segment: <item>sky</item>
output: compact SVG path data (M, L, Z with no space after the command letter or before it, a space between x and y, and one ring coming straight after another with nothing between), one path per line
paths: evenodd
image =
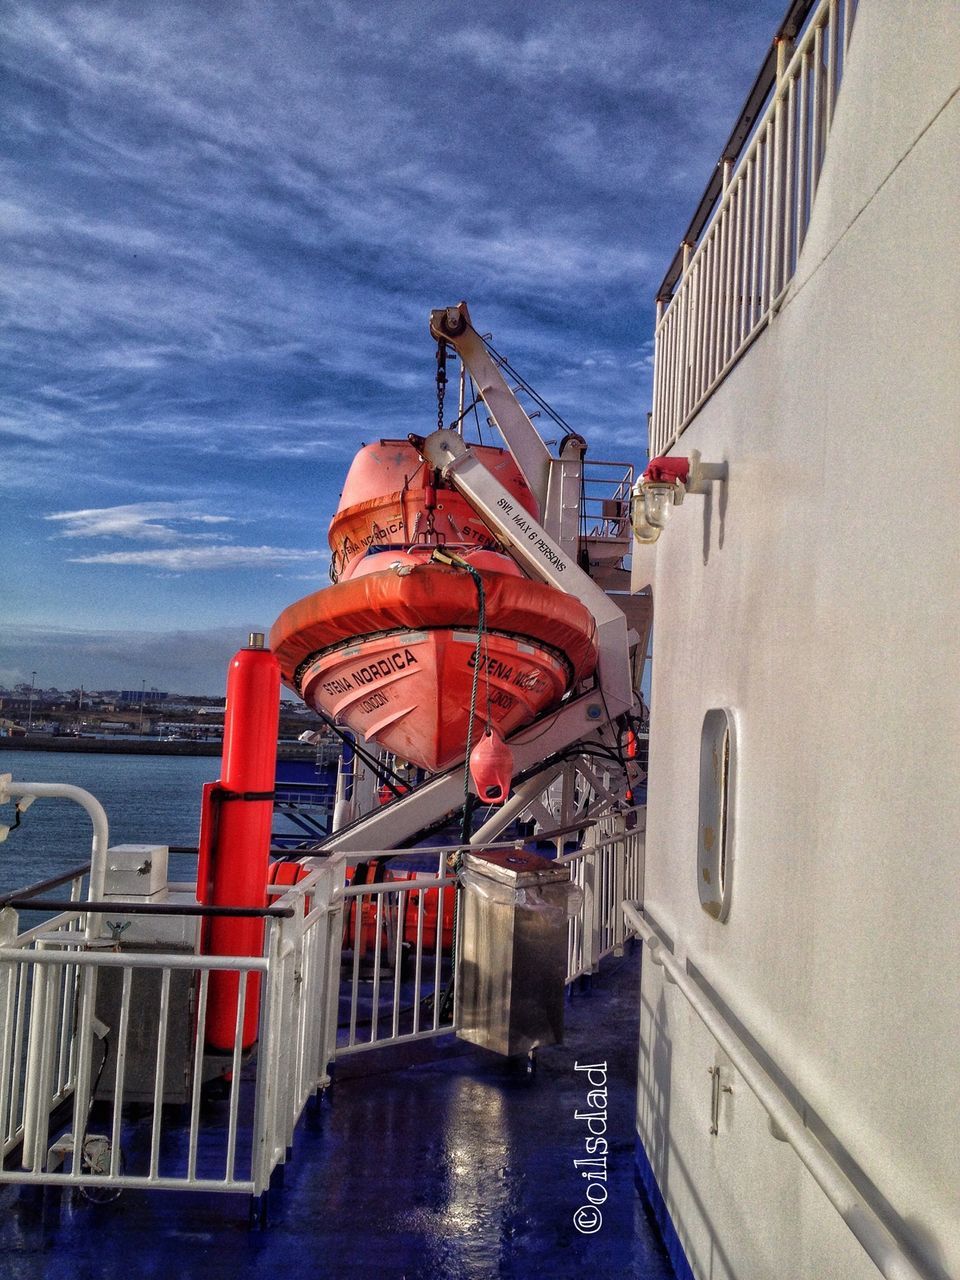
M291 602L328 583L327 530L349 462L362 441L427 433L436 425L435 346L428 333L429 310L467 299L476 326L589 443L591 457L642 462L650 397L654 296L787 6L782 0L490 0L480 7L437 0L206 0L18 3L0 8L0 556L0 685L122 688L219 694L231 653Z

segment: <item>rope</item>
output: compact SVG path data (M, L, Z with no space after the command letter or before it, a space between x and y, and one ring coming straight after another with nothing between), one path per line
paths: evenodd
M464 843L469 838L469 781L470 777L469 768L478 693L479 675L485 638L485 594L482 578L477 570L464 562L464 566L473 579L477 591L478 609L477 637L474 650L474 662L464 768L464 818L461 839ZM459 850L455 860L458 871L460 855ZM489 680L487 687L489 716Z
M477 634L473 658L473 670L464 762L464 815L461 834L461 842L465 843L469 837L470 798L469 783L470 779L469 764L473 738L473 727L477 706L480 668L486 640L485 611L485 592L482 578L479 572L462 557L435 549L430 561L446 564L464 570L471 576L477 592L478 608ZM487 684L487 718L489 722L489 678ZM455 869L459 871L459 852L455 857Z
M485 592L481 574L463 558L435 550L431 559L463 569L470 574L477 592L478 606L477 636L474 649L474 660L464 765L464 799L461 832L461 845L467 843L470 833L471 814L470 777L470 756L472 748L473 728L478 696L480 666L485 640ZM460 892L458 884L455 889L451 952L451 972L450 981L440 1001L440 1017L452 1016L456 970L460 907ZM462 849L458 848L452 859L451 869L458 878L463 860ZM489 679L487 683L488 707L489 713Z

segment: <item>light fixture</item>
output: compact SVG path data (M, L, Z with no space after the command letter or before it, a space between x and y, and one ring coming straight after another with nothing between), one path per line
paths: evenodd
M727 463L707 464L702 462L699 452L694 450L689 457L662 456L652 459L641 477L635 484L632 496L632 526L635 537L641 543L654 543L666 525L673 507L681 505L686 493L706 494L712 481L725 481L727 476Z
M646 516L644 498L642 488L642 480L638 480L631 497L631 525L635 540L643 544L653 544L659 537L661 529L650 524Z

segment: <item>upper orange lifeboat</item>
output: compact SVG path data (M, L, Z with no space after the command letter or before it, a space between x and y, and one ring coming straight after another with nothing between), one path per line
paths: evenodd
M505 737L559 701L567 691L594 671L597 654L594 618L580 602L551 587L524 578L509 557L477 547L464 553L482 580L485 618L478 655L479 595L474 577L464 569L430 562L432 547L374 554L354 567L353 576L290 605L271 630L270 646L280 663L284 681L311 705L404 758L435 773L462 759L469 733L476 742L488 725ZM470 710L474 671L478 666L478 697L472 727Z
M345 480L340 505L330 525L328 539L331 550L331 577L336 582L351 576L371 548L404 548L414 545L496 547L496 540L457 491L438 478L408 440L386 439L363 447L355 457ZM511 454L502 448L474 445L474 453L523 508L539 520L538 504Z

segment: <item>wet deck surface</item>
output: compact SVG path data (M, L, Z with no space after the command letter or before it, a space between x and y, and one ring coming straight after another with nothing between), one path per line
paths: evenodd
M633 1179L634 1115L639 953L608 961L590 993L576 989L566 1005L566 1044L540 1050L537 1072L452 1040L411 1050L359 1055L341 1062L331 1097L301 1125L283 1185L270 1194L268 1227L250 1230L245 1198L129 1191L103 1206L48 1190L39 1202L7 1187L0 1194L0 1251L3 1280L116 1280L117 1276L238 1278L291 1276L382 1277L386 1280L486 1280L533 1277L670 1280L672 1272ZM589 1235L578 1231L574 1216L583 1205L582 1225L593 1226L585 1182L573 1160L591 1157L585 1146L589 1125L574 1113L588 1111L589 1080L576 1064L605 1063L607 1164L600 1223Z

